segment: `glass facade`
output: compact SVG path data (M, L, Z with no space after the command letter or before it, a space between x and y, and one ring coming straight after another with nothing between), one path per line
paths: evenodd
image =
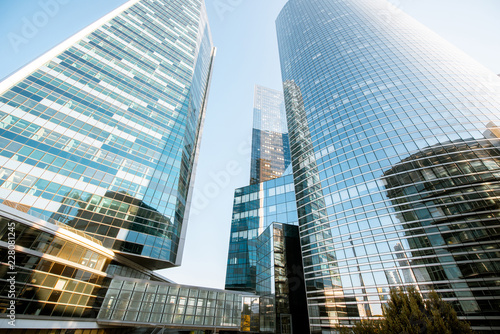
M235 190L225 289L245 291L260 295L259 304L254 306L260 315L254 323L246 321L253 332L291 334L294 327L296 333L308 333L308 328L304 327L307 322L307 314L302 264L297 226L298 222L294 183L290 162L290 153L287 127L285 121L283 94L277 91L256 85L255 92L253 137L251 163L251 185Z
M257 293L260 297L260 333L290 334L292 333L309 334L307 311L307 304L305 292L304 276L302 264L298 226L278 223L273 223L258 237L257 258Z
M113 259L114 253L86 238L82 238L74 233L51 224L39 225L30 215L22 213L15 214L16 210L0 208L0 313L8 313L7 309L12 299L11 293L15 293L15 303L16 317L20 318L28 316L67 317L77 320L82 319L95 318L102 302L107 287L111 281L106 271ZM15 277L14 286L8 280Z
M282 92L261 86L256 85L254 95L254 111L253 118L251 168L251 173L250 184L255 184L273 179L282 176L286 169L291 163L289 143L284 102Z
M231 235L227 267L225 289L256 292L256 272L257 256L258 236L274 222L286 223L294 225L298 224L294 187L292 175L288 175L265 182L236 189L234 198L233 215L231 226Z
M146 325L152 323L169 326L179 326L188 329L203 328L234 329L239 330L241 326L243 295L239 293L228 291L209 290L195 287L186 287L167 283L147 281L124 278L115 278L111 282L97 320L102 324L107 323L111 324L116 323L124 324L129 323L142 323Z
M289 0L276 21L296 193L311 331L315 334L334 333L337 325L349 326L363 318L376 318L382 315L382 305L387 299L391 287L414 284L424 295L433 289L454 306L460 318L470 322L475 331L500 332L499 266L500 250L498 197L499 173L498 129L500 110L499 78L402 12L389 10L391 5L381 0Z
M40 328L53 328L52 324L42 322L58 320L58 325L74 331L75 323L81 321L81 330L92 323L96 326L110 326L104 331L94 333L126 333L135 334L155 333L161 328L192 330L205 330L222 329L245 332L252 331L259 322L259 297L252 294L178 285L167 281L153 272L115 256L114 252L91 240L59 226L0 204L0 314L8 315L13 293L15 297L16 328L11 330L11 326L0 323L0 328L15 333L38 333L33 329L23 329L25 321L35 320ZM49 333L64 332L64 329L46 329ZM122 331L117 332L117 325Z
M93 25L82 39L67 41L27 67L33 70L22 70L1 84L0 94L0 201L26 208L74 227L101 241L103 245L153 269L158 269L180 264L179 254L182 250L186 225L184 219L190 198L193 169L197 156L214 53L203 0L173 1L142 0L129 2L115 15Z

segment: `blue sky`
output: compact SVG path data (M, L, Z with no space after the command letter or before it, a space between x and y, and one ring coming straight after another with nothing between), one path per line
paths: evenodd
M214 42L218 48L195 185L197 194L189 225L182 267L162 271L163 275L184 284L223 288L224 282L234 188L247 185L249 181L250 140L252 121L253 88L255 83L281 90L281 81L274 21L286 0L206 0ZM1 79L126 1L119 0L0 0L0 77ZM395 5L432 29L470 55L495 73L500 74L500 19L500 0L391 0ZM30 31L24 26L36 19L40 26ZM14 35L23 36L23 28L28 30L28 38L16 39ZM41 13L49 12L45 19Z

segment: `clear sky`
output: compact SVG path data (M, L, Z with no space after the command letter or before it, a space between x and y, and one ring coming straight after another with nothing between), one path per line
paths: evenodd
M219 288L223 288L227 255L234 188L248 185L250 165L250 141L252 121L253 88L255 83L281 90L281 80L274 20L287 0L206 0L214 42L218 48L195 185L195 200L189 224L183 264L180 268L165 270L162 274L179 283ZM117 0L0 0L0 79L4 77L126 1ZM500 74L500 0L392 0L398 10L405 11L463 50L495 73ZM36 21L39 25L30 30L26 26ZM49 3L57 3L57 6L45 6ZM44 11L51 15L43 16Z

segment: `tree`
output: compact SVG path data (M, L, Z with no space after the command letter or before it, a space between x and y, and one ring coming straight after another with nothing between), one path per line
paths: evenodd
M405 290L403 289L395 289L391 290L389 303L383 307L384 318L380 320L364 320L359 322L349 329L342 329L340 333L361 334L376 334L380 333L389 334L472 334L473 332L468 323L459 320L455 311L450 304L444 302L436 292L432 291L429 295L429 299L424 301L419 292L415 288L411 287Z

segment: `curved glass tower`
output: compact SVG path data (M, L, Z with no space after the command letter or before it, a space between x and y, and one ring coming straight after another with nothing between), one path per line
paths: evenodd
M349 325L362 318L382 316L382 304L387 300L390 287L414 285L424 294L435 288L446 301L453 304L460 317L470 322L476 331L500 331L500 302L498 296L500 241L499 231L500 159L499 143L500 107L499 78L413 19L381 0L289 0L276 20L297 201L311 328L312 333L332 333L337 325Z

